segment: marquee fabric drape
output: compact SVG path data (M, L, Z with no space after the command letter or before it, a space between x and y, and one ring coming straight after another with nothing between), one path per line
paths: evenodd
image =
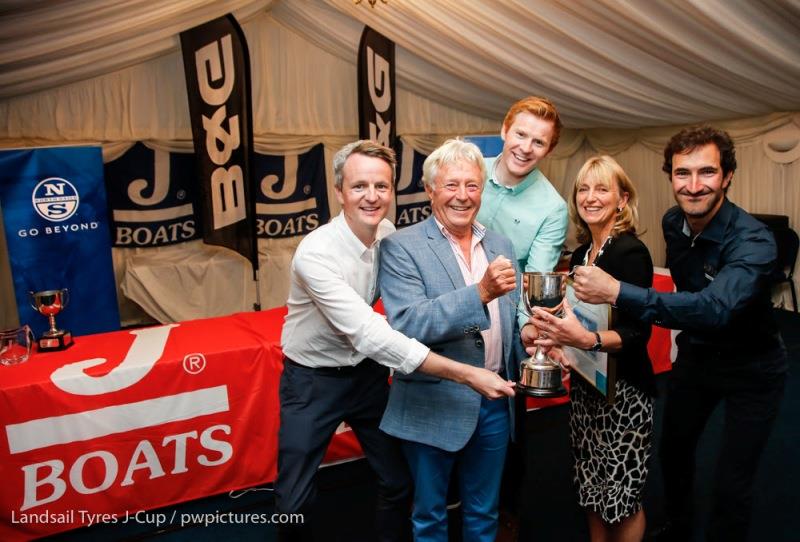
M243 26L252 55L255 150L271 154L300 153L322 142L329 174L332 153L357 135L356 50L365 23L397 43L397 135L425 155L451 135L498 133L507 105L526 94L544 94L557 103L567 127L559 145L541 167L561 193L568 196L574 176L586 157L599 152L615 155L640 189L643 236L657 264L664 263L659 218L674 201L661 168L661 150L666 139L681 126L704 119L729 130L737 143L739 168L728 195L751 212L787 214L793 227L800 229L800 94L796 85L800 78L800 5L796 1L748 2L689 0L668 3L597 0L558 1L394 0L371 7L348 0L281 0L59 1L31 0L0 5L0 148L74 144L102 144L106 161L139 140L155 148L178 151L191 149L191 132L177 33L231 10ZM289 261L299 238L260 240L265 308L285 301ZM9 275L4 239L0 239L0 298L7 299ZM117 252L145 250L150 257L162 249L115 249L118 279L134 253ZM0 302L0 327L16 323L13 305Z

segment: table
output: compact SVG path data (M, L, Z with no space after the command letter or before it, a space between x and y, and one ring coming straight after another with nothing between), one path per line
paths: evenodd
M279 309L80 337L68 351L35 354L24 364L0 368L0 417L4 434L0 445L3 485L0 494L0 540L30 539L95 523L123 521L126 515L273 481L277 472L278 384L283 366L279 335L287 309ZM342 425L334 437L324 462L330 464L359 457L363 454L352 431ZM649 345L656 371L669 369L670 331L656 329ZM528 399L528 409L564 403L567 397L552 399ZM662 280L656 287L671 290L671 281Z
M273 481L277 471L276 448L279 419L278 383L283 364L279 336L286 309L282 308L258 313L241 313L230 316L76 338L73 346L66 351L34 355L24 364L0 368L0 413L4 435L0 447L0 463L4 482L0 496L0 540L29 539L102 521L121 522L127 512L146 510ZM359 456L361 452L353 433L345 430L338 432L325 459L329 463Z

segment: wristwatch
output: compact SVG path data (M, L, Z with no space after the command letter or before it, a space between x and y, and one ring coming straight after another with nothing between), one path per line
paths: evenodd
M598 332L594 332L595 337L596 341L589 350L592 351L599 351L602 347L603 346L600 334Z

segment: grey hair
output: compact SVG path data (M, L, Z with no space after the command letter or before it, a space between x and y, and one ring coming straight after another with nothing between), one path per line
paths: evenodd
M481 182L485 181L486 169L484 160L481 151L475 144L458 138L448 140L430 154L423 163L423 182L432 189L435 188L435 180L441 167L464 161L478 166L480 170Z
M333 161L335 187L341 190L343 185L343 169L346 162L349 157L354 154L360 154L371 157L378 158L390 165L392 170L392 184L393 186L396 173L396 159L395 152L390 148L371 140L359 140L350 143L341 148L334 156Z

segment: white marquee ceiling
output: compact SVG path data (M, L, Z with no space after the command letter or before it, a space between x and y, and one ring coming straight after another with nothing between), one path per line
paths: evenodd
M0 1L0 100L61 86L145 62L178 49L178 32L231 11L242 22L268 10L275 21L328 52L352 62L361 30L366 23L398 43L398 86L456 109L489 119L501 118L509 103L526 94L545 94L557 103L568 126L576 128L653 126L745 117L780 111L800 111L800 3L796 0L680 0L665 2L641 0L532 0L528 1L430 0L393 0L370 7L366 1L356 6L352 0L172 0L8 0Z

